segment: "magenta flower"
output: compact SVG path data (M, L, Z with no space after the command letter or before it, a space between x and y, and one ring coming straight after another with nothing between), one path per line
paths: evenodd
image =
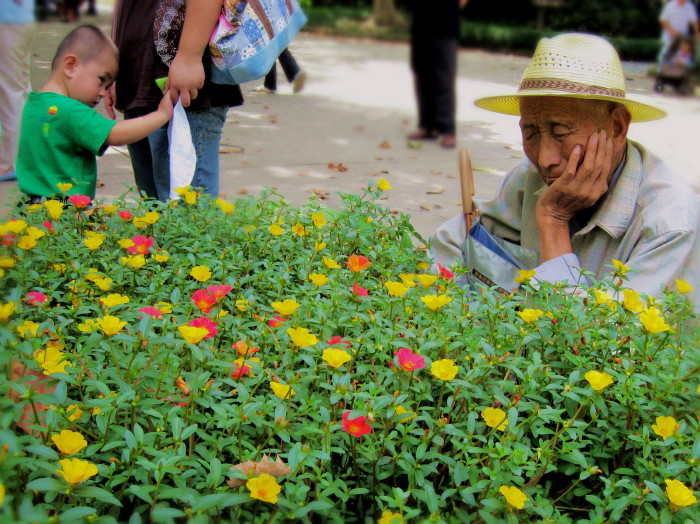
M117 213L123 220L129 220L134 217L133 216L132 213L128 210L122 210Z
M405 371L412 371L424 368L425 366L425 361L423 357L407 348L401 348L393 353L398 357L398 365Z
M217 300L222 298L233 289L232 286L226 285L212 285L207 287L207 291L216 297Z
M144 306L146 307L139 308L138 311L144 313L149 316L156 319L162 319L163 315L162 311L155 307L151 306Z
M352 293L358 297L368 296L368 294L369 294L367 289L355 283L354 283L352 287Z
M80 209L85 207L91 204L92 200L89 196L83 195L73 195L67 199L76 207Z
M350 341L342 340L342 337L338 336L332 336L328 342L328 345L332 346L337 345L344 344L348 349L352 345Z
M218 333L217 324L209 319L205 317L200 317L190 321L188 325L192 327L198 327L207 329L209 333L203 338L208 339L214 337Z
M152 237L147 237L143 235L134 236L131 240L133 244L127 248L128 252L138 254L144 255L148 253L151 247L153 246L154 240Z
M32 305L37 306L43 304L47 300L47 296L40 292L29 292L26 297L26 300Z

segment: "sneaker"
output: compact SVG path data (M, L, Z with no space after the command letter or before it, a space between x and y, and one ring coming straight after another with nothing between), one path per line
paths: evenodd
M302 91L305 85L307 74L305 71L300 71L295 77L293 81L293 93L296 94Z
M423 128L418 128L418 129L409 134L407 137L408 140L432 140L437 139L438 135L437 131L431 130L427 130Z
M258 93L275 94L277 90L270 89L262 85L252 89L252 91Z
M447 134L442 137L440 144L441 146L442 147L446 149L451 149L456 147L456 139L455 135L449 134Z

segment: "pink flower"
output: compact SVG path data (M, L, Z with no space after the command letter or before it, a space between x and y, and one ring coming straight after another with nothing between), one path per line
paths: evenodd
M401 348L393 353L398 357L398 365L405 371L412 371L424 368L425 366L425 361L423 357L407 348Z
M348 348L352 347L351 346L351 342L349 341L342 340L342 337L338 336L332 336L328 342L328 345L332 345L330 346L344 344Z
M273 328L281 326L285 324L286 320L286 318L282 316L278 315L276 315L272 319L268 321L268 325Z
M47 220L48 221L45 221L41 224L51 233L55 233L55 231L53 225L51 221Z
M26 299L31 305L37 306L44 303L47 299L46 295L40 292L28 292Z
M354 283L352 287L352 293L358 297L367 296L369 294L367 289L355 283Z
M192 294L192 299L195 304L204 314L208 314L216 303L216 297L207 290L197 290Z
M442 265L438 263L437 265L438 267L438 272L440 276L448 280L453 278L454 277L454 273L450 271Z
M133 218L133 217L132 213L128 210L122 210L117 213L123 220L129 220Z
M236 368L233 372L232 374L232 378L237 379L247 374L251 371L251 367L245 364L241 364L237 362L235 364Z
M2 236L2 244L5 246L12 246L14 243L16 239L16 235L12 233L9 233Z
M209 333L203 338L208 339L214 337L218 333L217 324L209 319L205 317L200 317L192 320L188 325L192 327L199 327L207 329Z
M147 306L145 307L139 308L138 311L144 313L152 318L161 319L163 318L163 314L162 311L155 307L151 306ZM141 318L143 317L138 317Z
M148 253L154 242L154 239L151 237L147 237L143 235L137 235L139 236L134 236L131 240L134 244L126 249L131 253L139 254L144 255Z
M207 287L207 291L214 295L217 300L222 298L233 289L232 286L226 285L218 285L216 286L212 285Z
M84 208L92 203L92 199L88 196L84 195L73 195L67 199L68 201L80 209Z
M372 427L368 424L367 425L365 416L360 416L354 419L349 419L350 411L345 411L342 416L342 429L347 432L356 437L368 434L372 432Z

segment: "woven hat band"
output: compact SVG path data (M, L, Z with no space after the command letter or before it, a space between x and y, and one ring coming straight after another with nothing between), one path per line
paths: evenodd
M531 90L547 90L560 91L567 94L579 94L598 95L622 98L625 98L625 91L623 90L608 88L592 85L585 84L563 79L541 78L530 78L528 79L523 79L518 90L520 92Z

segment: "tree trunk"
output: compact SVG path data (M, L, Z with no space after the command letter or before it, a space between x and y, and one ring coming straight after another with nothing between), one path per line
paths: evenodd
M395 0L373 0L373 12L372 17L373 21L376 26L392 26L401 23L402 19L397 10L395 4Z

